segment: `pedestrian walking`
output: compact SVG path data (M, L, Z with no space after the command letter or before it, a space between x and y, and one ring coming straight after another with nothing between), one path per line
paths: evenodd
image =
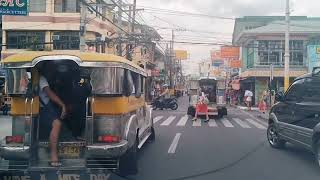
M267 91L263 91L263 92L260 98L259 107L260 113L261 111L264 115L266 113L267 107L268 95Z
M252 101L253 94L251 90L246 90L244 95L245 97L245 102L249 111L251 111Z

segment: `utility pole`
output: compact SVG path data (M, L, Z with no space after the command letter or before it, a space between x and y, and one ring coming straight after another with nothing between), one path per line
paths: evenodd
M117 19L119 27L122 28L122 0L119 0L118 3L119 7L118 8L118 17ZM119 39L118 47L117 52L117 54L120 56L122 56L122 46L121 39L120 37ZM119 37L123 36L122 35L122 33L120 29L119 28L118 35Z
M86 25L87 9L86 4L83 2L86 0L82 0L81 2L80 11L80 42L79 46L80 52L85 52L86 44L85 40L86 32Z
M170 55L169 59L170 63L170 68L169 66L170 70L170 88L172 89L174 85L173 82L173 75L172 70L173 72L173 68L172 65L173 67L174 55L174 51L173 53L174 49L174 31L172 28L172 38L170 48Z
M286 91L288 89L289 85L289 72L290 54L290 45L289 41L290 35L289 36L290 28L290 13L289 0L286 0L286 23L285 40L285 53L284 58L285 56L285 60L284 81L284 90Z
M136 10L136 0L134 0L133 5L132 21L131 32L134 33L135 22Z

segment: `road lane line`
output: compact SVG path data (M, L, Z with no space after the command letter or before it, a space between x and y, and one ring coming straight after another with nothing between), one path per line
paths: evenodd
M167 126L171 124L172 122L176 117L177 116L170 116L160 125L163 126Z
M225 127L234 127L231 123L230 121L225 118L221 119L221 121Z
M251 128L247 123L238 118L232 118L233 120L234 121L238 124L243 128Z
M153 123L155 123L162 119L164 117L162 116L158 116L153 119Z
M246 120L256 127L260 129L268 129L266 127L255 121L251 119L246 119Z
M192 126L196 127L200 127L201 125L201 119L197 119L195 122L194 120Z
M186 115L182 117L181 118L177 124L177 126L185 126L189 118L188 115Z
M213 119L209 119L211 120L208 122L209 127L217 127L218 126L216 122L217 121Z
M180 137L181 137L181 133L177 133L174 138L168 150L169 155L170 154L174 154L176 150Z

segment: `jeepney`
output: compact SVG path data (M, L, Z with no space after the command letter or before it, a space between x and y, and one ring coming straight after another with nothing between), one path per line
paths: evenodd
M202 92L206 95L209 101L208 108L208 115L211 116L218 116L216 117L221 118L225 115L227 115L227 111L225 98L226 88L225 83L225 79L221 79L213 77L202 77L198 79L197 83L193 82L194 86L196 83L198 86L197 91L195 91L195 87L193 87L193 91L189 95L189 106L187 114L191 116L195 116L195 108L199 98ZM199 115L204 115L206 114L200 112Z
M122 175L137 174L137 152L146 142L155 140L155 134L153 123L152 109L145 101L145 84L146 72L136 64L121 57L113 55L93 53L51 52L26 52L10 56L2 61L2 66L7 72L7 91L11 99L11 104L12 132L6 135L0 145L0 169L1 173L16 172L23 172L25 177L31 174L32 179L46 179L50 173L55 172L53 176L59 179L59 175L66 176L71 173L80 179L98 179L97 170L100 174L111 171ZM89 86L91 92L85 96L72 90L70 94L69 84L64 87L63 93L68 97L74 97L70 101L76 100L77 112L68 119L71 123L64 122L60 134L58 147L60 159L62 163L62 167L50 167L48 163L50 159L48 148L49 144L48 138L43 136L40 117L39 86L39 72L45 63L49 63L52 70L60 77L67 78L65 82L70 82L81 87ZM81 139L75 138L73 134L74 129L81 134Z

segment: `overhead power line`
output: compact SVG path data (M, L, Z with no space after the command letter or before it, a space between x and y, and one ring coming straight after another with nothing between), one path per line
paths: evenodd
M234 20L237 18L229 17L217 16L205 14L197 13L193 13L189 12L181 11L166 9L156 8L144 6L140 6L146 10L144 11L150 11L154 13L162 14L177 15L185 15L201 17L213 18L217 19L230 20Z

